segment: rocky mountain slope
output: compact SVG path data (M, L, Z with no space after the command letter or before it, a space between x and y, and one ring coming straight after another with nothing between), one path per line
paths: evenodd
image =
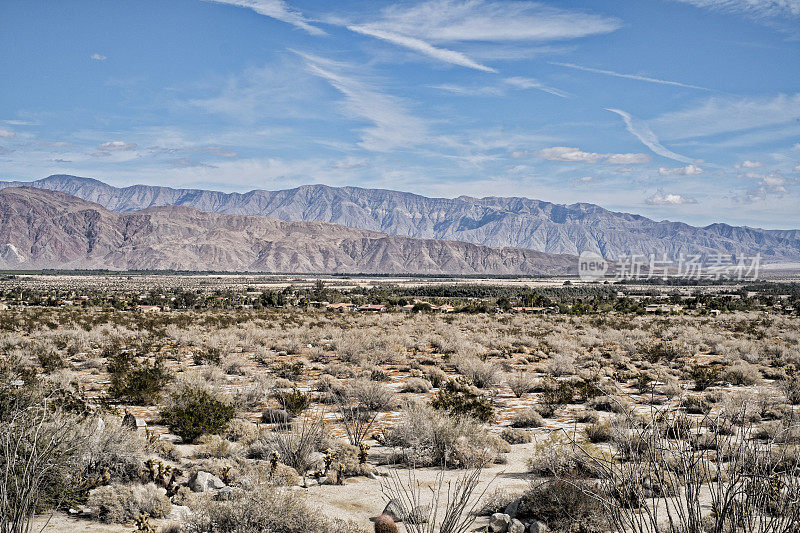
M440 274L563 274L576 271L576 257L509 248L498 249L468 243L394 236L322 222L289 222L263 217L210 213L183 206L155 207L135 212L113 213L99 205L60 192L31 188L6 188L0 191L0 269L79 268L239 271L318 273L417 273Z
M129 212L155 206L180 205L215 213L267 216L289 221L323 221L395 235L462 241L497 247L517 247L557 254L577 254L586 250L597 252L610 259L632 254L667 254L675 259L680 254L715 254L754 255L760 252L766 261L800 261L800 233L796 230L779 231L715 224L705 227L695 227L680 222L656 221L637 215L609 211L593 204L560 205L526 198L431 198L397 191L348 187L335 188L322 185L308 185L289 190L273 191L256 190L245 193L234 193L140 185L116 188L96 180L64 175L55 175L35 182L0 182L0 187L25 185L64 192L102 205L111 211Z

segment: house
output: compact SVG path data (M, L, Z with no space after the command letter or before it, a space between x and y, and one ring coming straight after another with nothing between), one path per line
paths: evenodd
M326 305L326 309L329 310L344 312L345 311L352 311L355 307L355 305L351 303L335 303Z
M357 308L358 311L375 312L382 312L386 310L386 306L381 304L364 304Z
M552 307L512 307L511 310L512 312L521 313L532 313L545 314L551 312L555 312L556 308Z
M648 313L664 312L665 313L677 312L683 309L683 306L679 305L661 304L650 304L645 307L645 311Z
M450 313L455 312L455 308L452 306L448 304L444 304L438 307L438 311L444 313Z
M152 313L159 312L162 310L160 306L150 305L137 305L137 310L142 312L145 313Z

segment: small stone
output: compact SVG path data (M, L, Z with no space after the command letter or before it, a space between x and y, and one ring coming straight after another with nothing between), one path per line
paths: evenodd
M525 528L524 524L520 521L516 519L512 519L509 525L508 529L508 533L525 533Z
M403 522L403 515L402 510L395 500L389 500L382 513L382 515L386 515L392 518L394 522Z
M216 490L224 488L226 485L221 479L208 472L203 471L199 471L189 480L189 486L192 491L197 492L204 492L208 490Z
M494 533L507 533L508 529L511 519L509 515L502 513L496 513L491 516L489 524L489 529Z
M528 529L529 533L548 533L550 530L548 526L542 522L537 520L533 520L535 521L531 522Z

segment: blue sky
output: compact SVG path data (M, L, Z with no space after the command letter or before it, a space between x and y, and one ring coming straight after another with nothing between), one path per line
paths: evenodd
M566 1L432 0L411 2L279 0L0 1L0 179L32 180L60 172L92 177L120 186L139 183L238 191L287 188L312 183L397 189L432 196L524 196L561 203L592 202L611 209L703 225L718 221L771 228L800 227L800 0L686 0Z

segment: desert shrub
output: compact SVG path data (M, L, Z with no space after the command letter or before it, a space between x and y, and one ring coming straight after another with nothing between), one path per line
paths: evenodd
M495 513L504 513L507 506L520 499L521 493L501 487L496 487L488 492L482 499L480 508L477 513L482 516L489 516Z
M292 468L305 480L305 475L315 464L314 453L329 448L330 440L327 433L328 429L324 422L324 413L316 412L308 416L295 420L285 428L273 431L263 431L259 436L246 450L246 456L255 459L270 459L273 452L277 453L279 461Z
M585 430L588 440L593 443L606 442L612 439L613 432L613 428L610 422L608 420L595 422L586 426Z
M142 472L147 443L136 432L121 426L117 421L104 422L96 421L90 422L94 429L89 437L81 448L79 458L80 478L87 479L100 475L107 471L110 480L123 483L128 483L139 479Z
M363 528L352 522L328 519L324 514L306 504L302 496L294 491L265 484L261 484L248 491L243 491L227 501L217 501L209 502L187 519L183 526L186 533L257 533L261 532L280 533L367 533Z
M530 443L532 440L530 433L522 429L510 428L504 428L500 434L500 438L513 445L516 444L521 444Z
M511 426L515 428L534 428L541 427L545 424L542 415L536 410L532 408L529 408L516 414L515 414L511 421Z
M304 393L295 387L288 391L284 390L278 390L276 393L276 398L283 408L284 410L293 415L298 415L307 409L311 403L311 395Z
M43 342L32 343L29 349L36 358L44 372L49 373L67 366L66 362L56 347L49 343Z
M518 398L534 390L536 383L535 379L529 374L524 372L521 372L510 375L507 379L507 384L514 394Z
M712 406L708 399L700 395L688 395L682 400L681 405L685 408L687 413L694 414L708 414L711 410Z
M755 385L761 381L761 373L758 366L742 361L730 366L723 372L722 379L734 385L745 385L743 386Z
M346 393L348 397L363 405L368 409L375 411L384 411L392 407L395 400L393 391L384 385L368 380L362 379L353 380L346 388Z
M304 363L301 361L289 362L285 361L281 361L273 366L273 371L276 376L286 379L296 381L302 376L304 369Z
M497 456L499 448L484 427L471 417L465 416L452 416L446 413L424 405L410 404L404 409L402 422L387 430L384 437L387 445L401 448L403 452L399 459L407 464L419 466L432 466L437 465L455 468L477 466L493 459Z
M457 370L473 384L480 388L487 388L496 386L500 381L500 370L498 366L492 363L482 361L476 357L459 357L454 362Z
M423 376L431 382L434 387L440 387L443 383L447 381L447 374L441 369L437 367L433 366L423 366Z
M703 391L712 386L718 384L721 378L721 368L717 365L710 364L708 365L694 365L689 371L689 376L694 382L694 387L696 391Z
M146 360L139 361L133 354L126 352L118 352L109 359L108 368L111 382L108 393L114 398L138 405L146 405L156 402L159 398L163 389L172 379L161 358L156 358L152 361Z
M588 407L595 410L600 411L616 413L625 413L630 409L628 401L621 397L605 395L595 398L588 403Z
M288 424L295 416L283 409L267 408L262 412L261 421L265 424Z
M440 410L445 411L454 416L469 416L484 422L490 420L493 416L493 407L490 399L484 396L479 394L468 385L461 380L449 380L438 392L430 404L434 408Z
M205 346L200 351L193 353L193 361L195 365L218 364L220 363L222 353L220 348L215 346Z
M164 490L151 483L146 485L127 485L113 484L97 488L90 491L87 503L87 507L94 509L98 520L105 523L129 523L142 514L146 513L153 518L164 518L171 510L171 503Z
M584 423L596 423L599 419L599 415L596 410L590 409L581 409L576 415L576 421Z
M203 435L197 439L198 447L195 454L199 458L226 458L232 456L235 450L234 444L230 441L217 435Z
M800 404L800 374L792 364L786 370L786 377L781 381L780 386L788 402L793 405L797 405Z
M592 494L593 482L585 480L574 480L553 479L545 481L534 482L528 490L524 493L517 510L517 517L536 519L544 522L552 529L559 531L590 532L601 531L603 523L603 507Z
M401 392L420 393L424 393L429 391L432 387L431 383L425 379L412 377L405 381L402 386L400 390Z
M172 395L171 404L162 410L160 414L163 423L168 426L171 432L181 437L184 442L192 442L202 435L207 434L217 434L226 430L229 423L235 415L235 409L233 405L217 398L210 392L204 388L192 386L187 386Z
M552 412L572 402L575 395L575 388L571 382L564 380L560 380L548 379L544 384L544 390L541 397L541 403Z
M536 445L533 453L527 461L529 472L540 477L577 478L586 478L593 477L596 473L592 466L591 460L587 458L587 449L591 454L596 451L587 445L579 448L562 433L555 432L550 434L548 438Z

